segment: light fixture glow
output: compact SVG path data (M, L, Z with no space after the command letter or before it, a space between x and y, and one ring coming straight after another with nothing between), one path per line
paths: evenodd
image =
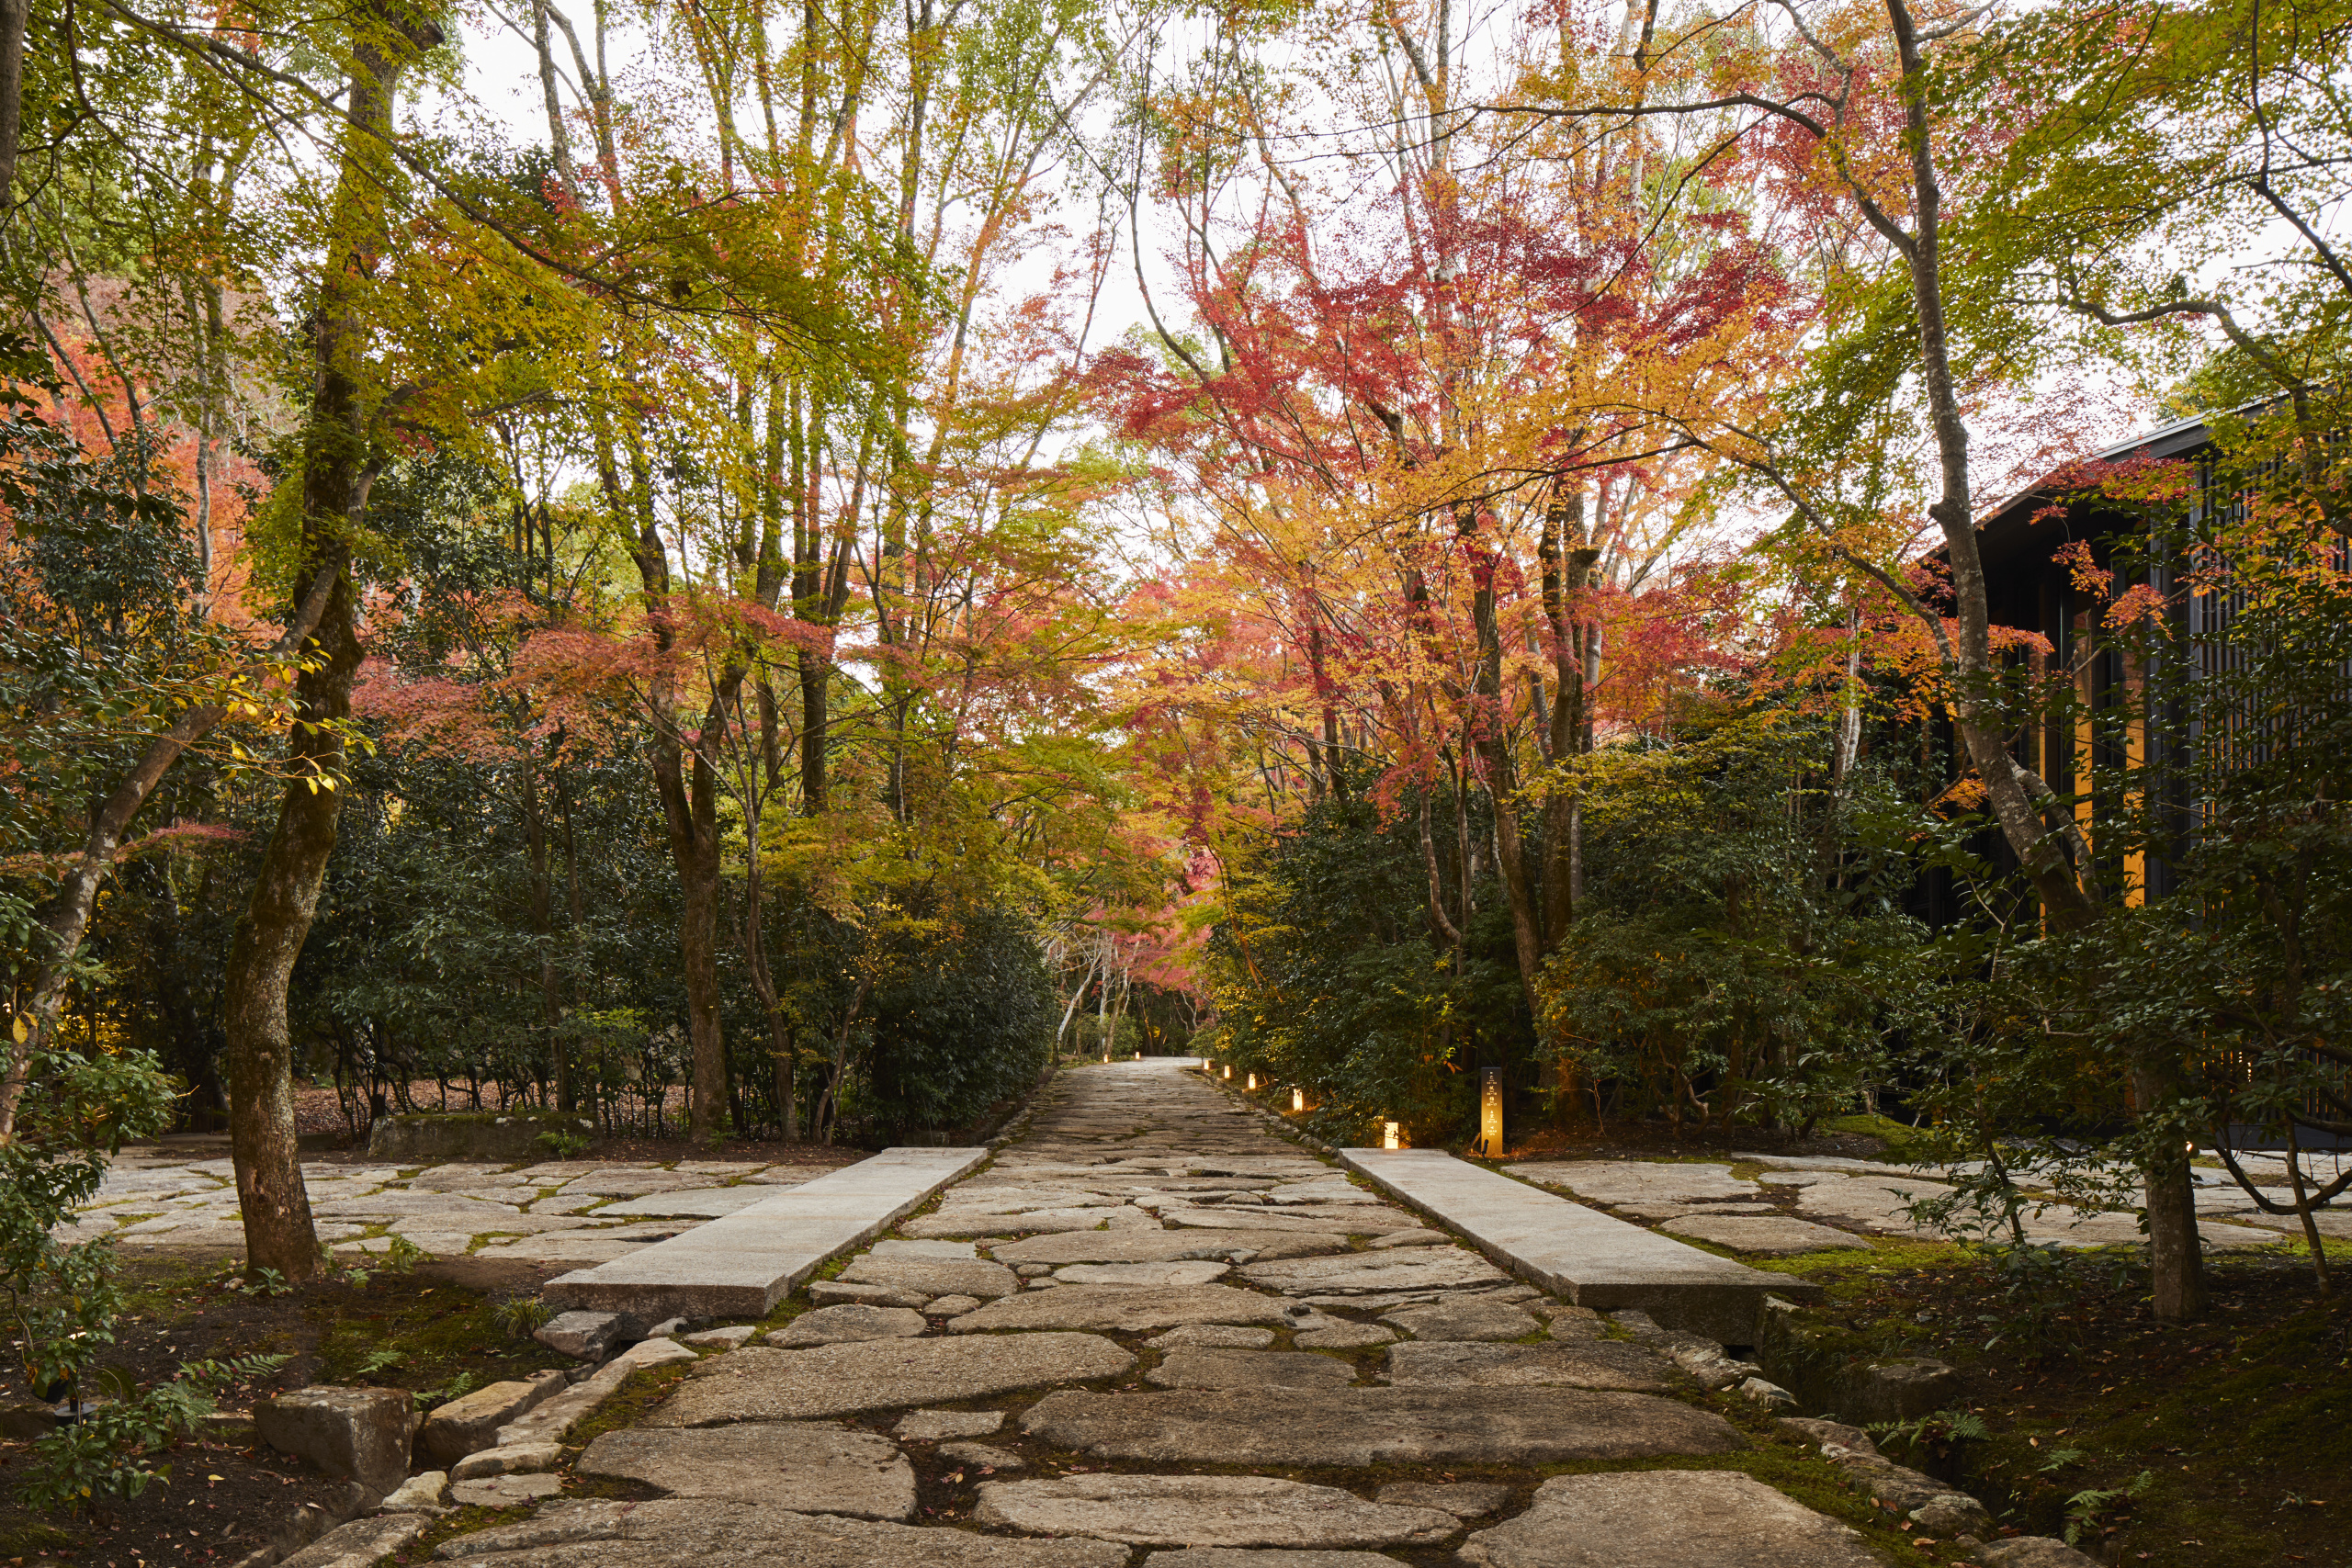
M1482 1151L1488 1158L1499 1158L1504 1152L1503 1094L1500 1069L1491 1068L1481 1069L1480 1142Z
M1292 1111L1304 1111L1306 1108L1303 1089L1295 1088L1292 1096Z
M1257 1075L1253 1073L1247 1075L1246 1089L1253 1092L1259 1088Z
M1401 1149L1403 1145L1401 1123L1394 1121L1384 1122L1383 1148L1391 1150Z
M1231 1064L1227 1063L1223 1065L1223 1070L1222 1075L1223 1078L1228 1081L1232 1078L1233 1071Z

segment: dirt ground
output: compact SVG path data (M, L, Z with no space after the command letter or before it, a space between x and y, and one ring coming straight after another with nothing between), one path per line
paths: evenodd
M317 1382L409 1388L427 1408L486 1383L565 1362L498 1317L498 1304L513 1297L535 1297L542 1281L571 1265L459 1257L424 1264L403 1276L376 1271L363 1282L341 1277L274 1296L251 1293L220 1256L164 1256L151 1251L126 1255L122 1279L132 1298L104 1365L121 1368L143 1386L169 1378L182 1361L265 1353L289 1358L275 1375L229 1390L220 1404L223 1416L242 1416L257 1398ZM159 1457L171 1474L137 1497L107 1501L88 1519L36 1516L16 1503L17 1483L31 1460L31 1443L0 1438L0 1565L60 1561L83 1568L129 1568L141 1563L233 1562L256 1547L302 1504L332 1493L338 1484L299 1462L253 1446L249 1427L224 1421ZM718 1157L831 1169L864 1156L860 1149L736 1144ZM671 1139L600 1142L597 1156L624 1163L712 1156L708 1151ZM370 1164L363 1149L306 1151L305 1163ZM0 1404L31 1398L12 1367L0 1368ZM170 1139L168 1152L198 1158L213 1153L201 1137Z
M1804 1270L1831 1289L1830 1317L1894 1351L1940 1358L1961 1369L1964 1391L1959 1405L1986 1424L1989 1438L1932 1441L1914 1461L1971 1489L2008 1522L2034 1533L2064 1535L2072 1524L2084 1549L2109 1562L2165 1568L2266 1568L2300 1563L2342 1568L2352 1562L2345 1516L2352 1507L2352 1300L2319 1293L2308 1260L2238 1255L2210 1260L2213 1310L2201 1324L2160 1324L2149 1314L2145 1269L2127 1252L2073 1258L2061 1275L2034 1284L1948 1249L1905 1267Z
M257 1398L314 1382L357 1382L410 1389L429 1405L484 1384L564 1361L498 1319L496 1303L514 1293L535 1294L541 1275L506 1266L487 1269L460 1260L421 1265L412 1273L310 1284L276 1296L248 1293L231 1273L206 1260L141 1258L124 1262L131 1305L118 1324L118 1346L102 1359L146 1383L169 1377L182 1361L265 1353L288 1358L274 1375L230 1389L220 1403L222 1417L242 1416ZM303 1502L323 1497L339 1484L300 1462L253 1445L249 1426L227 1421L159 1456L171 1474L136 1498L107 1501L91 1519L34 1517L15 1503L15 1480L32 1456L27 1442L0 1442L0 1562L61 1559L82 1568L130 1568L134 1563L231 1562L253 1551ZM0 1402L29 1398L19 1378L0 1378Z

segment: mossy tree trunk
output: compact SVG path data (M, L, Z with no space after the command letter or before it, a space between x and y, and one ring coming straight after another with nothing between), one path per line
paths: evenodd
M318 1269L319 1249L300 1169L293 1100L288 984L311 923L336 836L345 757L342 730L362 652L346 566L350 537L365 516L368 491L381 461L376 427L381 402L365 381L368 296L388 229L386 203L398 184L388 148L397 80L404 65L442 39L436 24L399 0L376 0L354 15L345 135L317 302L311 320L314 392L303 446L300 583L330 570L334 582L316 631L307 641L286 760L288 780L250 902L232 940L223 987L232 1143L250 1272L269 1269L288 1280L308 1279Z

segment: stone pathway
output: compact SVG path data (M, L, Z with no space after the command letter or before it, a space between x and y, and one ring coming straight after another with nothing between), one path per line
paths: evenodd
M1922 1234L1905 1211L1909 1203L1947 1194L1951 1184L1914 1168L1859 1158L1735 1154L1721 1161L1696 1162L1631 1159L1525 1162L1506 1167L1514 1175L1667 1233L1758 1256L1790 1256L1860 1244L1872 1235L1914 1236ZM2301 1233L2296 1216L2263 1213L2224 1171L2199 1168L2199 1233L2208 1248L2235 1249L2275 1245L2281 1231ZM2139 1244L2143 1239L2136 1213L2086 1211L2052 1201L2021 1215L2029 1240L2081 1247ZM2283 1163L2274 1157L2249 1154L2239 1158L2252 1178L2286 1181ZM2352 1235L2352 1205L2315 1216L2326 1235ZM2333 1179L2336 1156L2324 1156L2305 1166ZM2289 1188L2263 1189L2275 1202L2292 1203Z
M320 1238L340 1254L381 1255L397 1236L433 1257L470 1256L534 1264L601 1265L622 1259L829 1172L822 1165L687 1159L671 1164L553 1160L514 1169L499 1165L458 1163L416 1167L308 1162L302 1167ZM159 1150L131 1150L112 1162L101 1190L59 1238L74 1243L111 1235L125 1251L243 1255L243 1236L231 1161L227 1157L189 1159Z
M1340 1157L1380 1189L1428 1213L1527 1280L1577 1303L1607 1311L1636 1309L1668 1328L1690 1330L1733 1345L1749 1343L1768 1296L1804 1302L1819 1297L1820 1288L1783 1274L1755 1269L1696 1248L1675 1236L1642 1227L1435 1150L1345 1149ZM1853 1237L1815 1226L1829 1245L1852 1245Z
M1543 1568L1832 1568L2030 1561L1954 1538L1990 1527L1973 1503L1876 1458L1861 1433L1826 1423L1777 1424L1755 1393L1726 1389L1724 1347L1623 1311L1615 1321L1516 1281L1475 1251L1269 1130L1253 1112L1169 1062L1090 1066L1059 1077L1019 1140L926 1212L796 1297L759 1337L738 1326L679 1336L702 1354L635 1423L557 1449L571 1418L539 1415L503 1434L544 1455L529 1513L440 1542L437 1556L489 1568L1380 1568L1399 1563ZM1769 1483L1793 1475L1833 1489L1851 1461L1858 1489L1903 1498L1867 1536ZM628 1353L644 1367L695 1352L657 1338ZM507 1471L502 1447L470 1456L458 1473Z
M867 1241L988 1157L985 1147L895 1148L792 1188L723 1188L707 1196L728 1201L733 1212L635 1253L549 1280L541 1292L551 1306L631 1313L649 1320L733 1314L759 1317L832 1257ZM749 1203L737 1203L739 1193L756 1194Z

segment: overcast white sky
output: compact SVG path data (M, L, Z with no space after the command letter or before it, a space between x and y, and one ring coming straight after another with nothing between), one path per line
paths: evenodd
M534 55L528 41L502 27L488 13L478 13L465 34L464 84L474 112L486 117L514 144L545 144L546 128ZM2094 400L2105 408L2084 436L2090 448L2104 448L2162 423L2126 386L2118 372L2106 365L2085 365L2073 377L2082 387L2098 383ZM1088 344L1096 349L1148 322L1127 252L1135 240L1122 235L1122 260L1109 271ZM1470 39L1472 51L1489 57L1507 48L1520 23L1520 0L1481 5L1473 0L1456 24L1458 37ZM1168 237L1152 231L1152 215L1147 208L1141 257L1162 318L1172 330L1182 330L1183 310L1167 257ZM2244 254L2183 258L2205 287L2223 283L2233 268L2294 249L2301 242L2279 222ZM1312 179L1329 166L1323 160L1347 129L1336 107L1329 121L1274 148L1277 157L1300 160L1300 172ZM632 27L616 26L611 64L625 94L629 89L630 62L643 57L645 35ZM1039 250L1013 271L1008 282L1014 292L1043 285L1052 267L1053 254ZM1089 201L1064 213L1072 243L1081 243L1093 219ZM1988 428L1982 456L1988 459L1982 486L1987 492L2006 487L1994 477L1999 438ZM503 13L527 25L527 0L501 1ZM1172 52L1204 41L1180 30L1169 39ZM2052 394L2067 389L2062 374L2042 389ZM442 114L457 106L427 104L427 115ZM1980 498L1989 505L1998 498L1988 493Z

